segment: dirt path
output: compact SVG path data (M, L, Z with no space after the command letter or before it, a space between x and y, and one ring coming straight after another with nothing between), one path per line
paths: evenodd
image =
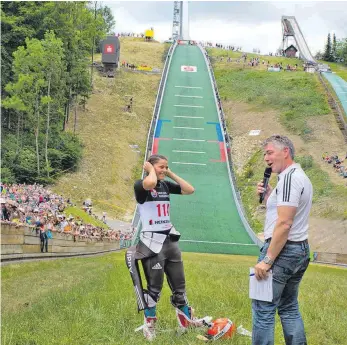
M310 242L311 250L320 252L341 253L347 254L347 220L342 221L340 220L332 220L313 217L310 217L309 244Z

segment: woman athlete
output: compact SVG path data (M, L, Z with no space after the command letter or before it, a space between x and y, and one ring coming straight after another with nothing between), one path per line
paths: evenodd
M172 292L171 303L175 308L180 330L184 331L190 326L203 326L203 319L194 318L186 296L184 269L178 242L180 235L173 226L170 220L170 194L177 194L188 195L194 193L194 188L187 182L172 172L168 167L167 157L160 155L152 155L144 165L147 176L142 180L137 180L134 185L135 196L138 204L142 226L138 245L128 249L126 255L126 262L133 281L139 311L144 309L144 323L142 327L145 338L152 341L155 337L156 311L156 305L159 299L163 284L164 272ZM143 268L147 283L147 289L143 289L138 267L138 259L142 262ZM166 176L177 183L165 180Z

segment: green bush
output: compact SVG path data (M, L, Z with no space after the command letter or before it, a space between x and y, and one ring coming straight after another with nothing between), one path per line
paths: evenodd
M78 138L71 133L67 132L61 133L61 144L62 148L61 149L63 153L61 161L61 168L64 170L70 169L73 170L77 168L78 164L82 157L82 146Z
M8 168L1 168L1 180L3 183L7 183L10 184L15 183L15 177L12 171Z
M60 151L59 150L50 148L49 150L48 148L48 158L52 167L53 171L58 171L63 170L62 167L62 162L65 157L65 156L64 152Z
M304 170L309 169L313 167L313 157L310 155L306 155L301 157L299 156L295 158L296 162L298 162Z
M18 141L17 136L11 133L4 132L1 149L2 161L2 181L22 183L34 183L51 184L59 174L67 170L75 170L82 157L82 146L78 138L71 133L55 133L49 143L48 152L48 169L45 161L44 140L43 136L39 138L39 149L40 173L38 176L37 163L37 156L34 137L24 136ZM47 177L47 168L49 173L50 177Z
M13 170L15 174L17 181L23 183L23 182L31 184L35 182L37 177L37 161L35 152L29 147L24 147L19 153L16 157Z
M248 179L251 178L254 174L254 169L250 166L249 165L245 167L244 172L244 177Z

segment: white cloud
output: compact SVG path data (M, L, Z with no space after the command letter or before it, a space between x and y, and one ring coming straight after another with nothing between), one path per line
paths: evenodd
M260 49L262 53L274 52L281 46L282 38L281 15L294 15L298 22L310 49L314 55L318 50L323 50L327 34L333 30L338 38L347 37L347 25L345 25L347 16L347 5L344 12L343 7L335 3L319 2L233 2L226 3L216 2L206 2L205 4L194 2L190 9L190 20L189 24L190 38L201 41L209 41L240 46L247 51L252 51L254 47ZM116 1L104 3L113 10L116 22L115 32L129 32L142 33L150 27L154 27L155 38L160 41L168 39L171 35L172 29L172 15L173 3L167 4L152 2L139 2ZM265 14L259 13L260 9L265 10Z
M260 49L263 53L274 52L280 46L281 40L281 28L280 23L272 22L264 23L252 26L241 23L232 23L220 20L210 20L206 21L192 21L190 24L190 36L198 40L208 41L238 46L241 46L243 50L251 51L255 48Z
M154 27L155 39L160 40L164 40L168 39L171 35L172 25L170 21L160 22L156 22L155 25L150 21L144 16L141 21L137 20L131 13L131 12L121 5L121 1L117 8L113 12L116 21L115 30L116 33L127 32L131 32L139 34L152 27ZM114 6L110 6L111 8Z

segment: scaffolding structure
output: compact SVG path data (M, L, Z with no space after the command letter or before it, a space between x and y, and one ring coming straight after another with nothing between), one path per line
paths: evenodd
M172 36L172 40L177 40L182 39L182 32L183 12L183 1L174 1L173 17Z

